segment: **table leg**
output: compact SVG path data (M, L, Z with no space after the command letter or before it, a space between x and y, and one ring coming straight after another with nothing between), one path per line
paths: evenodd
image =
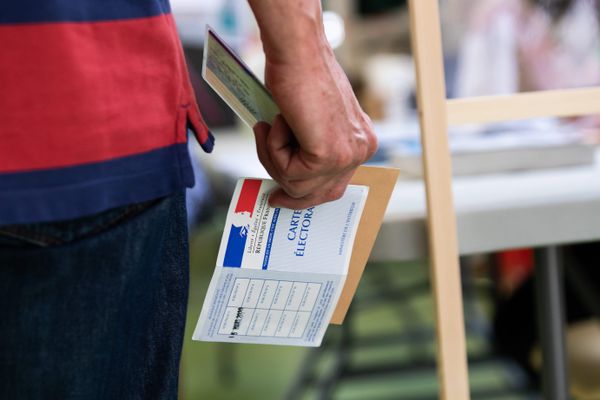
M536 249L536 289L538 316L538 322L542 351L542 372L543 398L547 400L567 400L569 391L567 366L566 361L564 295L559 249L557 245Z

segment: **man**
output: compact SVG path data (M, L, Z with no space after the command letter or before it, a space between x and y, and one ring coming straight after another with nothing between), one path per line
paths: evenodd
M188 128L194 132L205 151L212 151L213 139L202 120L190 88L180 46L167 0L20 0L0 4L0 40L3 49L0 61L0 376L0 398L175 398L187 296L187 241L183 192L193 181L186 145ZM260 122L255 128L257 153L267 170L282 187L271 196L271 204L299 209L340 198L355 168L375 152L376 138L324 36L319 1L251 0L250 4L259 25L267 59L266 82L282 112L271 126Z

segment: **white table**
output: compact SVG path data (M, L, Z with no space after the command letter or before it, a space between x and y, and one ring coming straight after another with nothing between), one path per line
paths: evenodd
M557 246L565 244L600 240L600 151L597 151L595 164L587 166L481 176L455 177L453 183L454 200L457 217L459 248L462 255L491 252L507 249L530 247L536 248L543 267L535 269L538 282L538 299L544 358L544 381L564 386L552 389L557 393L564 393L566 382L564 335L564 315ZM424 185L422 181L399 179L384 218L383 224L371 256L372 261L424 259L427 255L426 212ZM216 177L223 190L232 192L235 181L242 176L269 177L257 159L252 134L217 133L215 154L199 157L209 174Z
M453 188L458 230L459 248L462 255L525 247L534 247L582 242L600 239L600 151L596 158L596 165L588 166L515 173L454 178ZM426 215L424 186L422 182L400 180L396 187L385 216L384 224L372 255L375 260L406 260L422 258L427 254L425 219Z
M454 200L457 216L460 253L466 255L515 248L578 243L600 239L600 150L595 165L588 166L493 175L454 177ZM371 256L371 260L414 260L426 257L427 250L425 194L423 181L400 179L394 191L378 238ZM224 190L233 190L233 184L240 176L269 177L257 159L252 134L217 133L217 142L214 154L200 156L200 160L210 174L217 177Z

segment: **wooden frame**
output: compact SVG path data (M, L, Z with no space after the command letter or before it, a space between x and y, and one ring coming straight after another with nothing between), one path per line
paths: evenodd
M600 88L586 88L582 89L573 89L523 93L501 96L490 96L447 100L447 112L449 125L457 125L469 123L484 123L550 116L560 117L579 116L600 113Z
M412 50L415 61L417 80L417 98L420 120L424 178L426 187L427 199L430 265L436 321L438 372L441 399L449 400L469 399L469 393L466 348L455 214L453 205L452 186L451 159L448 144L447 131L445 85L438 0L411 0L409 4L411 27Z
M576 116L600 113L600 88L547 91L512 95L450 100L446 99L441 32L438 0L409 0L412 48L417 72L417 95L421 132L424 177L427 196L430 265L436 321L438 370L441 400L469 400L469 387L463 311L455 212L453 204L451 162L447 136L448 126L469 123L485 123L545 116Z

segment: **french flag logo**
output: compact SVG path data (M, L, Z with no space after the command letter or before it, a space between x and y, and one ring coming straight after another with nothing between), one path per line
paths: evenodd
M252 219L251 220L262 182L261 180L250 179L246 179L243 183L237 203L234 212L228 241L224 258L224 267L241 267L245 247L248 233Z

